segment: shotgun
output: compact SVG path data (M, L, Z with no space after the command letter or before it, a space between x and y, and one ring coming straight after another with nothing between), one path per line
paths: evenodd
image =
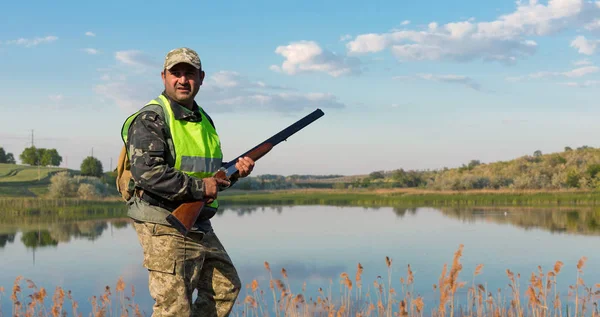
M270 151L275 146L300 130L304 128L324 115L323 110L317 109L316 110L259 144L244 153L236 158L223 165L213 176L220 179L231 180L236 180L239 176L239 172L235 166L238 159L242 157L249 157L256 162L258 160ZM214 212L209 212L203 209L205 202L204 200L184 203L179 206L170 214L165 218L169 223L185 236L187 235L197 220L209 219L214 216Z

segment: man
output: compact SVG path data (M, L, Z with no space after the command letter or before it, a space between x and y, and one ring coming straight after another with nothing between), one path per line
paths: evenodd
M209 219L198 221L185 238L164 219L182 202L205 200L206 205L203 211L213 215L218 207L217 193L232 183L211 177L216 170L223 165L220 141L212 120L194 100L205 77L198 53L188 48L179 48L171 51L166 55L161 75L164 86L163 93L139 111L128 118L122 128L122 135L131 163L131 173L135 188L134 196L128 201L128 215L134 219L134 226L144 253L143 265L149 271L149 292L154 299L153 316L229 316L241 288L241 283L232 261L213 230ZM236 163L241 178L248 176L253 169L254 161L246 156ZM198 291L196 300L192 301L193 290Z

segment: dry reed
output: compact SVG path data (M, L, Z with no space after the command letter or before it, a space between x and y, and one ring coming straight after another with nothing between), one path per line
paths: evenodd
M586 316L599 317L600 283L587 285L582 277L587 258L583 257L576 263L577 275L573 285L568 285L568 291L564 296L558 285L558 277L564 265L560 260L546 273L540 265L529 277L523 293L520 284L521 275L506 268L509 294L504 295L502 289L491 290L485 284L477 283L475 277L482 273L485 265L479 264L475 268L469 284L459 276L463 269L461 262L464 246L460 245L453 258L450 266L444 264L437 284L433 284L434 298L426 300L422 295L414 292L415 278L410 263L406 268L406 275L399 278L400 288L392 288L392 274L393 260L386 256L387 281L379 275L363 294L363 276L365 268L359 262L354 279L345 271L339 275L339 298L333 298L331 289L332 279L328 292L319 287L316 298L306 295L306 282L298 293L294 293L288 279L290 273L284 268L280 268L281 278L274 277L269 262L263 262L269 278L272 301L256 279L246 285L246 293L241 295L231 316L288 316L292 317L311 316L336 317L399 316L425 316L440 317L444 316L509 317L536 316L544 317L565 316ZM78 311L79 305L73 298L71 292L56 286L51 303L47 303L47 289L37 287L32 281L19 276L15 279L10 296L12 304L12 316L70 316L64 303L66 299L70 301L70 312L71 316L83 316ZM142 316L140 308L134 301L135 289L131 286L131 295L126 295L126 283L120 277L113 292L107 285L102 295L90 297L91 309L90 316ZM0 286L0 317L5 290ZM31 294L27 295L21 285L24 280ZM145 309L150 312L152 307Z

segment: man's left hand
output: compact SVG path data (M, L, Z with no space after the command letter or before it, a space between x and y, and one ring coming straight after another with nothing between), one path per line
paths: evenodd
M236 168L238 169L240 177L241 178L248 176L252 171L254 167L255 163L251 158L247 157L241 157L243 158L239 158L238 162L236 164Z

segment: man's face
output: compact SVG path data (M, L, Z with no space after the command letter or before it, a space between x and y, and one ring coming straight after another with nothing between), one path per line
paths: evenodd
M193 101L204 78L204 72L199 70L188 64L184 63L179 63L168 70L164 70L161 74L167 95L179 103L190 106L193 105Z

